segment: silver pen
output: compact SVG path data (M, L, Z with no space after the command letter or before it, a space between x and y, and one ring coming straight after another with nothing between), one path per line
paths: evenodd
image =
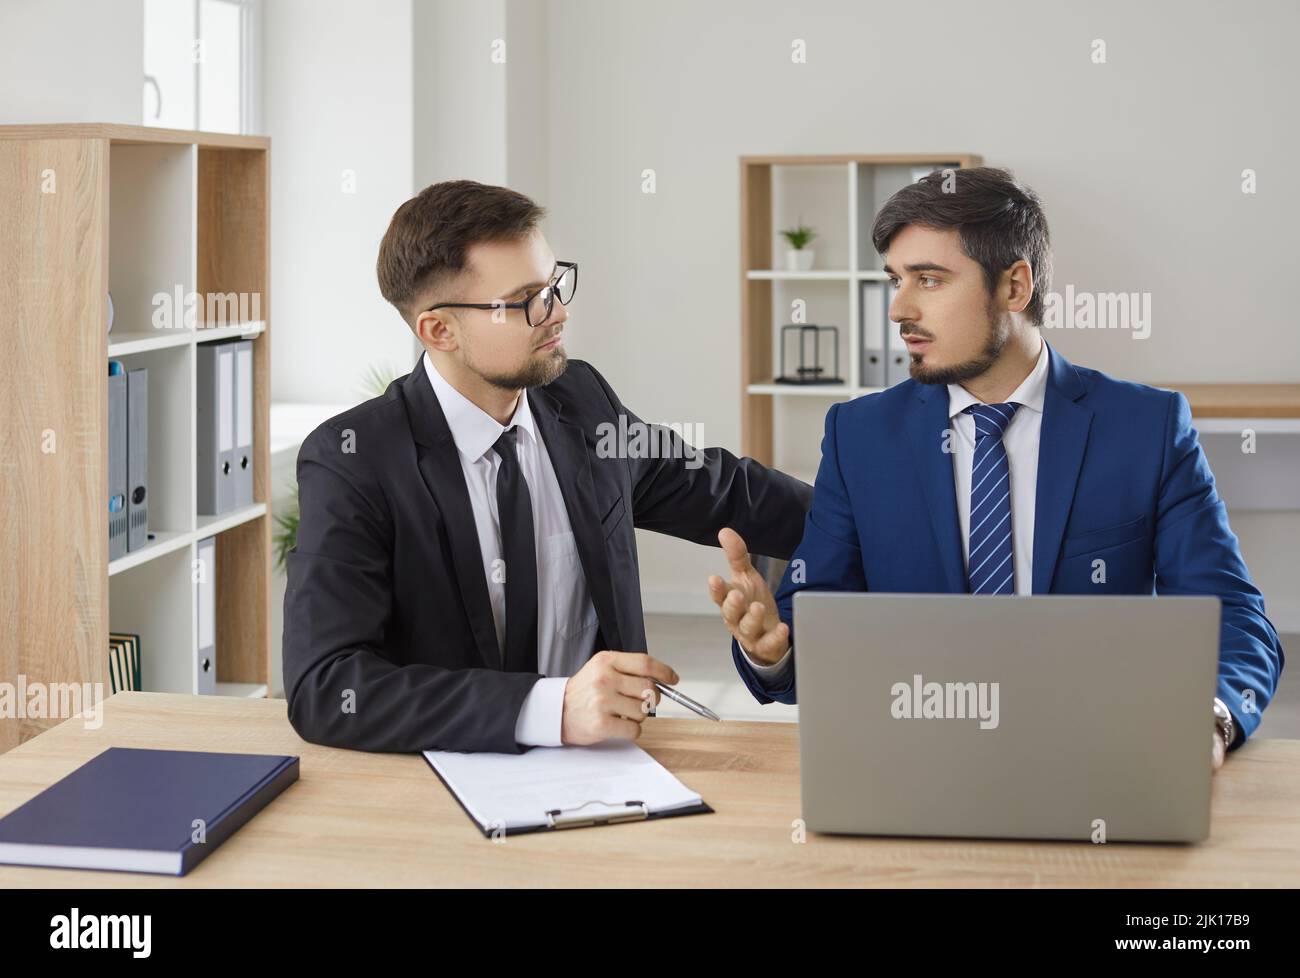
M652 680L655 687L671 700L705 718L721 722L721 718L707 707L695 701L657 680Z

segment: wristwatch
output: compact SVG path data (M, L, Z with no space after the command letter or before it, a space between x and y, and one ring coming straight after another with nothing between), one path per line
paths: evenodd
M1221 699L1215 696L1213 705L1215 724L1218 731L1224 740L1225 750L1231 748L1235 738L1235 724L1231 714Z

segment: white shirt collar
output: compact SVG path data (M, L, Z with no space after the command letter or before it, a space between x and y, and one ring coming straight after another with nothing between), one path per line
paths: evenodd
M1050 357L1048 344L1040 337L1041 348L1035 366L1024 380L1007 399L1005 403L1015 402L1038 413L1042 413L1043 409ZM948 412L950 420L956 418L970 405L983 403L963 387L955 383L947 385L949 400L949 408Z
M526 390L521 395L509 425L503 426L453 387L435 368L426 350L422 358L430 383L442 409L458 451L471 463L480 459L496 442L507 427L517 426L535 440L536 434Z

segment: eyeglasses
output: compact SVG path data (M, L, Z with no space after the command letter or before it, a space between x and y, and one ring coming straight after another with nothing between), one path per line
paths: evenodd
M572 300L576 291L578 267L576 263L557 261L556 265L561 271L557 279L550 284L525 296L520 302L467 303L441 303L424 311L429 312L443 308L466 308L492 310L503 309L523 309L528 326L535 328L547 322L552 314L557 296L562 305L567 306Z

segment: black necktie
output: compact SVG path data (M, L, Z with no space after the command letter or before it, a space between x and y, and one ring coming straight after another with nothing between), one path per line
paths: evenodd
M505 572L505 609L506 633L504 670L514 672L534 672L538 671L537 648L537 627L538 607L535 538L529 488L521 470L516 453L517 428L512 426L503 432L493 447L501 461L497 475L496 488Z

